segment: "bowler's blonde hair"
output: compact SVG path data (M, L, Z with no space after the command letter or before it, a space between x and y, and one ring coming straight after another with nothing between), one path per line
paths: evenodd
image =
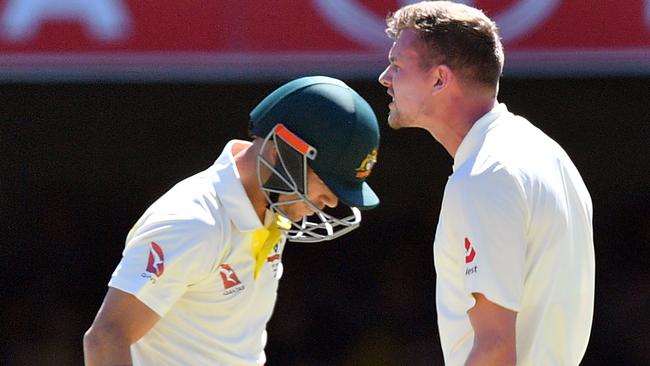
M412 29L416 31L421 45L420 53L421 59L420 65L424 70L439 64L445 64L467 81L490 86L497 87L503 68L504 59L502 46L496 24L480 10L461 4L448 1L424 1L403 7L387 17L387 25L386 32L389 37L396 40L404 29Z

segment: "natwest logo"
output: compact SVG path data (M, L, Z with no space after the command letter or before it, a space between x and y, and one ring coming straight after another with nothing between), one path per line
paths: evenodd
M476 255L476 252L474 248L468 238L464 238L465 252L465 262L467 263L471 263L474 259Z

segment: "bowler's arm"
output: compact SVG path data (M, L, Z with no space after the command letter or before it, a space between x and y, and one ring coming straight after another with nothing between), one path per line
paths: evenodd
M93 323L83 337L84 358L86 366L104 366L131 365L130 345L135 342L148 332L160 318L159 315L131 294L110 287Z
M476 303L468 312L471 324L474 330L474 340L473 347L467 360L465 365L470 366L479 365L483 366L496 365L516 365L516 312L505 308L492 302L480 293L473 293Z

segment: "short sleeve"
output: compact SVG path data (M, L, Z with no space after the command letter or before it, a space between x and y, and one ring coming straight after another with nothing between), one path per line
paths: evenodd
M134 295L159 315L163 316L185 292L187 287L207 276L219 257L223 243L218 242L217 228L199 220L181 219L159 221L151 223L146 222L133 228L129 234L122 258L111 278L109 285Z
M452 228L450 238L465 255L456 257L464 261L464 289L470 298L473 293L481 293L491 301L506 308L516 311L520 311L525 273L525 257L527 244L527 212L524 195L515 177L504 169L473 175L451 183L447 190L445 200L449 210L448 223ZM470 308L473 306L473 299Z

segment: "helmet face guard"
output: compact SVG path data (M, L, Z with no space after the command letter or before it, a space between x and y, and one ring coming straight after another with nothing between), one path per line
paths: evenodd
M361 221L361 213L357 207L349 207L350 214L342 218L338 218L317 207L308 197L307 175L308 171L308 161L316 158L317 150L305 142L281 124L277 124L269 133L264 140L257 159L257 175L259 184L271 210L287 218L289 217L282 208L287 205L303 202L311 208L315 213L308 217L303 217L300 222L292 222L291 228L286 231L288 239L295 242L317 242L329 240L339 237L351 231L359 226ZM275 147L276 153L274 163L265 158L264 154L267 149L272 148L270 141ZM280 194L296 196L292 199L283 201L278 200Z

